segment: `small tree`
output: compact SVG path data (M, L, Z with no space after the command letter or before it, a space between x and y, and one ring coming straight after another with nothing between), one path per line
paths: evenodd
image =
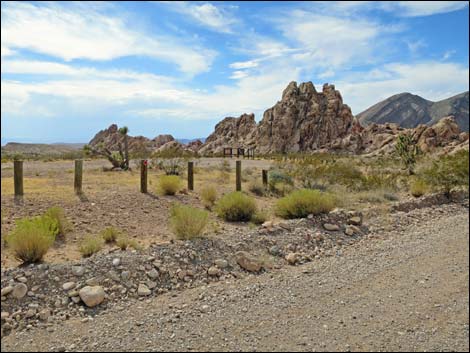
M129 160L128 141L128 135L127 135L129 130L127 126L124 126L118 130L120 134L124 136L124 169L127 170L129 169Z
M106 158L113 165L112 169L120 168L124 170L130 169L126 163L125 158L122 151L121 145L119 143L119 151L111 151L102 143L100 143L96 146L85 145L83 148L85 154L89 156L101 156Z
M408 171L409 175L413 175L415 166L417 161L417 158L421 153L419 146L417 144L409 134L402 134L397 137L397 141L395 147L395 151L400 158L403 163Z

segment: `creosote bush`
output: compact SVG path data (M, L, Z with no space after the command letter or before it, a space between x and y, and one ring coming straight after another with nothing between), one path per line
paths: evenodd
M158 183L158 190L161 194L166 195L174 195L180 190L181 186L181 182L179 177L175 175L164 175L159 178Z
M207 186L202 189L200 193L202 201L202 203L206 209L207 209L211 210L215 204L215 203L217 199L217 191L215 187L211 186Z
M428 183L436 189L442 191L448 196L454 187L464 187L468 189L469 185L469 151L462 150L452 155L443 155L433 161L432 166L423 171L423 176L427 183Z
M62 235L63 236L68 232L72 230L72 226L70 222L66 219L64 210L60 207L56 206L50 208L46 211L44 215L47 217L49 217L57 222L58 230L58 234Z
M241 192L232 192L225 195L217 202L216 211L217 215L227 221L250 221L252 217L255 213L257 209L255 201L252 197L246 195Z
M208 212L200 209L189 206L176 204L170 209L170 226L177 239L192 239L197 237L201 237L208 222Z
M79 249L83 257L88 257L98 252L102 249L104 241L101 237L97 236L86 236L83 240L81 244Z
M326 213L332 210L336 205L336 201L333 195L316 190L306 189L299 189L277 201L275 212L277 216L287 219L298 218L302 218L307 216L310 214L315 214Z
M58 231L57 221L49 217L43 216L38 217L26 218L17 221L15 229L6 237L6 241L14 253L15 258L25 263L32 263L41 261L43 257L54 242Z
M105 242L108 243L112 243L116 242L117 238L121 235L122 232L118 229L114 227L107 227L100 232L100 235Z
M251 217L251 222L254 224L259 225L264 223L268 219L268 215L267 212L259 210Z

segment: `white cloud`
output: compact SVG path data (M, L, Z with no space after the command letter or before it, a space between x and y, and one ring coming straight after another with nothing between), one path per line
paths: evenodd
M238 71L234 71L230 77L232 79L239 79L244 78L248 76L248 72L247 71L237 70Z
M373 72L357 73L349 77L346 77L336 82L336 88L340 90L343 96L344 102L351 106L354 114L357 114L374 104L397 93L408 92L419 95L426 99L434 101L444 99L456 94L460 93L468 89L469 81L469 68L458 64L431 61L427 62L413 63L408 64L396 63L387 64L380 68L374 68ZM383 72L381 75L377 75L377 71Z
M248 60L250 61L236 62L232 63L228 66L231 68L236 69L245 69L257 67L259 65L259 61L255 60Z
M451 12L463 9L468 5L468 1L329 1L325 2L321 2L320 10L326 13L334 13L344 15L349 15L371 10L380 10L390 12L395 15L401 17L416 17L433 15Z
M400 1L396 2L386 2L390 4L384 6L396 6L396 12L403 16L411 17L420 16L426 16L450 12L463 9L468 5L468 1Z
M1 55L2 59L4 57L10 56L14 54L15 54L15 52L9 48L3 45L1 45Z
M216 6L208 2L200 4L187 1L163 1L160 3L166 3L170 9L186 16L203 26L215 31L225 33L233 33L232 26L239 22L227 9L221 6Z
M60 58L67 61L83 58L94 60L108 60L131 55L142 55L177 64L180 70L189 74L196 74L208 70L215 55L214 51L209 50L184 43L179 39L161 35L151 35L130 29L132 26L120 17L107 15L103 15L99 10L99 5L89 7L76 5L62 6L52 3L38 5L27 3L18 3L13 2L2 5L1 43L10 49L26 49Z

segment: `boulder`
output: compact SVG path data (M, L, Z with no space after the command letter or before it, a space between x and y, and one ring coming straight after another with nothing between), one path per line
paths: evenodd
M105 294L104 290L102 286L86 286L81 289L80 288L79 295L80 299L85 303L85 305L91 308L96 306L103 302L104 298L105 298Z
M244 251L240 251L235 254L236 260L239 266L246 270L250 272L259 272L262 268L262 264L258 259Z

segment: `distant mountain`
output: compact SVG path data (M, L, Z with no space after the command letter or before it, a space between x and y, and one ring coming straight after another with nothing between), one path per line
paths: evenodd
M405 128L413 128L420 124L432 125L438 122L442 118L451 115L453 115L461 130L465 131L469 131L469 93L468 91L452 97L436 102L429 101L419 96L408 93L403 93L392 96L376 104L357 115L356 116L362 125L367 125L371 123L377 123L381 124L389 122L396 123Z
M17 154L21 154L27 157L35 157L44 156L57 157L66 154L72 155L80 151L84 144L76 143L66 143L48 144L26 143L18 143L10 142L1 147L1 154L7 156Z
M187 143L193 142L199 140L204 143L206 139L207 138L195 138L191 139L183 138L177 138L176 140L181 143L184 144L189 144Z

